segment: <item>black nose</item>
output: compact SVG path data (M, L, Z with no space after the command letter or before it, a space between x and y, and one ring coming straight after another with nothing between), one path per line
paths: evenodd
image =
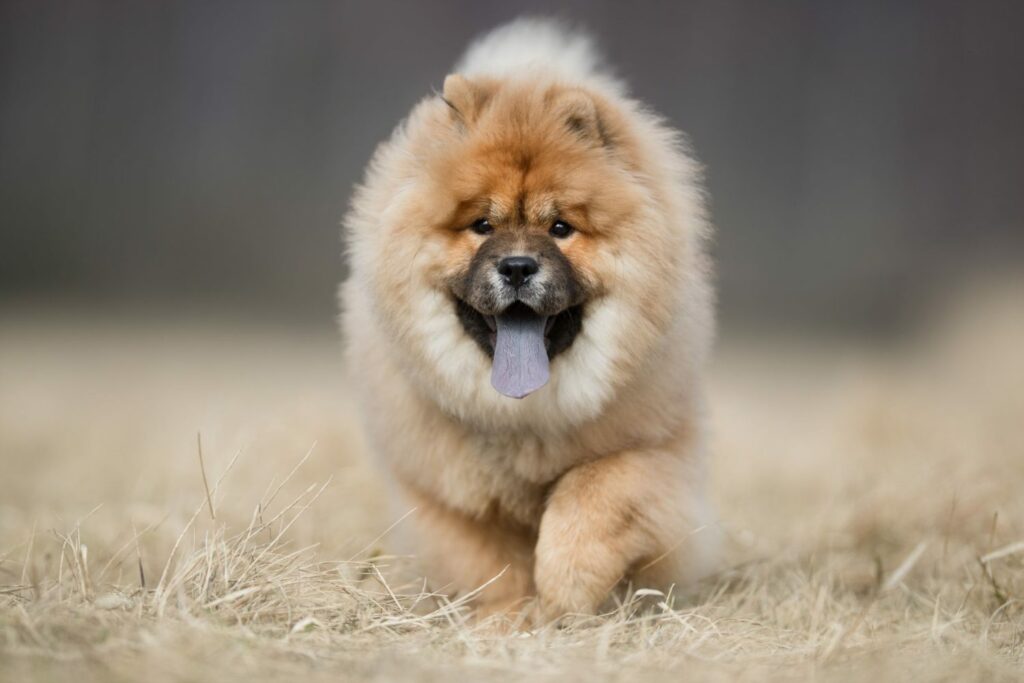
M530 277L539 271L539 265L534 258L526 256L516 256L512 257L506 257L499 262L497 269L500 275L509 283L514 287L517 288L527 282Z

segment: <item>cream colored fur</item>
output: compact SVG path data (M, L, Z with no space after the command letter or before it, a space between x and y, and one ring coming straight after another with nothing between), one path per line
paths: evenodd
M716 532L705 496L703 369L713 333L713 295L704 244L708 233L697 168L675 132L625 94L621 84L600 72L588 39L552 23L518 22L476 41L457 69L485 105L459 121L439 96L425 98L374 156L345 221L351 273L341 292L348 369L372 449L396 482L397 510L417 508L406 525L410 542L434 588L464 594L505 571L478 599L484 612L528 604L535 595L545 615L595 611L623 580L658 588L690 583L713 567ZM580 149L579 174L558 173L559 158L537 157L539 169L554 166L545 201L575 194L594 221L593 230L566 241L566 255L592 286L581 333L569 349L552 361L550 384L521 401L502 396L489 385L490 360L461 327L444 282L470 259L479 238L447 227L460 198L458 188L479 182L492 171L482 140L552 149L552 145L527 138L546 125L541 103L570 90L592 100L612 141L606 150ZM500 192L538 193L523 189L521 176L498 169L490 206L500 205ZM514 113L540 122L524 131L508 126ZM572 153L578 142L555 137Z

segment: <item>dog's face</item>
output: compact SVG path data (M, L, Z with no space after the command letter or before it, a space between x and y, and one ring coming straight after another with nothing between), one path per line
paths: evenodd
M665 227L617 117L589 94L557 85L502 84L448 77L442 103L411 119L401 161L409 178L398 184L375 264L378 306L392 337L407 345L402 355L416 359L407 367L417 372L420 362L435 366L430 375L450 389L466 388L463 399L489 404L538 392L551 376L559 378L561 392L589 392L596 402L607 395L607 387L645 352L651 338L668 325L669 311L658 290L671 284L678 242ZM481 370L491 386L481 392Z
M472 145L453 172L453 186L459 188L457 209L445 229L449 243L444 285L453 297L455 311L464 330L493 362L492 383L499 392L518 398L533 392L547 381L549 362L571 347L582 328L587 303L599 295L605 284L601 273L592 267L601 242L589 215L590 196L574 169L581 169L589 151L586 143L569 139L562 147L546 143L529 150L520 141L485 136L481 144Z

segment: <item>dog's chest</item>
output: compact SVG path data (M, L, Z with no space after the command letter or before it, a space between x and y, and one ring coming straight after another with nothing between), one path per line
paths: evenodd
M544 487L548 485L576 462L580 456L577 446L569 440L562 438L546 438L527 433L522 434L479 435L468 439L478 456L480 467L492 468L510 478L526 483Z
M576 457L575 449L569 444L555 440L546 440L531 436L507 435L472 435L463 440L460 452L450 454L442 474L441 489L455 493L466 511L476 515L495 512L519 524L534 528L538 525L547 494L551 486Z
M405 411L370 412L374 447L389 463L393 472L407 485L475 518L485 518L496 513L523 526L535 528L539 522L546 496L553 482L583 457L580 440L566 436L545 438L526 430L487 433L454 419L431 406L417 403Z

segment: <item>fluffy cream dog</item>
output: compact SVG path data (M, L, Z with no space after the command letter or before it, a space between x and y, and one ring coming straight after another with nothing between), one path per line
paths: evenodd
M455 594L473 590L500 574L477 598L484 611L507 610L536 596L545 615L594 612L623 581L659 589L694 580L711 566L715 534L706 502L702 406L704 364L713 331L713 295L704 243L708 233L697 168L676 132L625 93L622 85L599 69L589 39L550 22L519 21L496 30L473 44L438 94L424 98L375 154L345 222L352 269L341 293L350 379L361 400L369 444L390 471L401 506L414 509L410 536L433 588Z

